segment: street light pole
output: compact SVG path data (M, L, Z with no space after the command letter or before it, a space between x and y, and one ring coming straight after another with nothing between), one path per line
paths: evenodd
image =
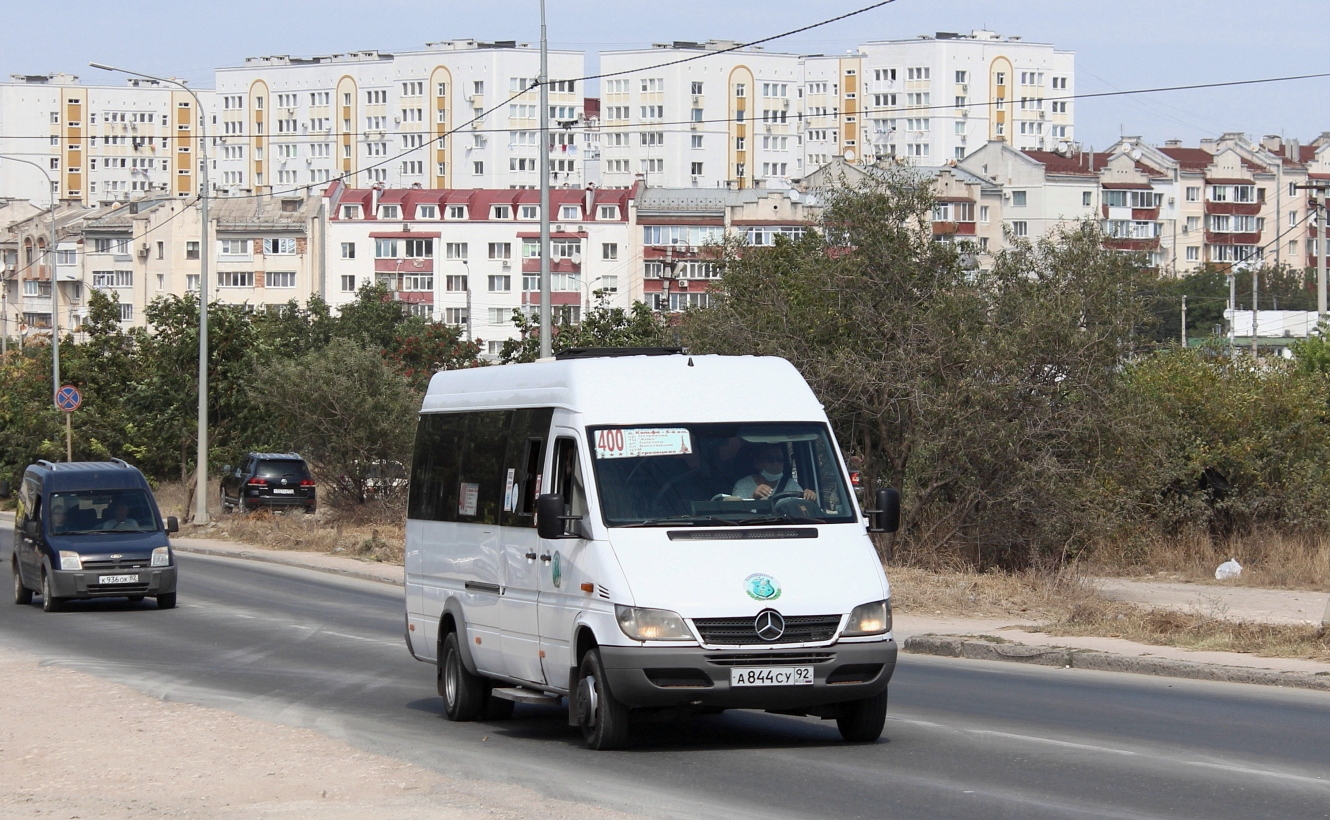
M51 223L46 258L47 266L51 279L52 316L51 320L52 342L52 361L53 373L52 404L56 407L56 397L61 385L59 353L59 340L58 317L59 312L58 283L56 268L56 250L57 234L56 213L57 203L54 183L46 169L36 162L12 156L4 156L0 159L18 162L32 166L42 173L46 180L51 199L50 214Z
M539 316L540 334L540 358L549 358L552 354L550 259L550 194L549 175L550 171L549 146L548 48L545 15L545 0L540 1L540 14L541 24L539 90L540 124L538 159L538 169L540 180L540 308Z
M136 76L179 87L194 99L200 127L200 154L202 167L199 191L201 225L200 240L198 385L197 436L197 467L194 524L206 524L210 521L207 504L208 443L207 415L208 357L207 292L210 250L208 237L209 231L209 197L210 191L208 170L206 113L198 95L182 81L152 75L93 62L88 65L94 68Z

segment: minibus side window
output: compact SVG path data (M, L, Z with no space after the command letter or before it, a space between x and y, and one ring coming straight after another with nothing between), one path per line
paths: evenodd
M514 410L508 434L507 453L504 464L504 481L506 486L508 470L513 472L513 496L509 502L508 512L503 517L503 526L534 527L534 513L545 461L545 444L548 438L553 412L552 408Z
M564 498L565 514L573 516L585 516L587 511L585 484L578 454L576 441L570 438L558 438L555 444L555 473L554 477L555 487L554 492L562 494Z
M505 490L503 467L509 424L513 411L486 411L466 414L467 424L461 443L462 456L458 488L458 507L452 520L474 523L498 524Z
M423 414L419 420L409 488L408 518L419 520L455 521L457 516L460 475L461 440L465 430L466 416L461 414Z

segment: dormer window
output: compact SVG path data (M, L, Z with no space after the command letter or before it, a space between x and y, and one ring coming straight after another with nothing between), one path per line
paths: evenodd
M395 205L381 205L379 211L379 219L386 220L396 220L401 218L400 213L400 206Z
M535 220L539 218L539 210L537 205L522 205L519 209L519 219L526 220Z
M447 208L447 219L452 220L462 220L466 219L466 206L462 205L449 205Z
M416 218L422 220L433 220L438 218L438 214L437 205L429 204L417 205L416 214Z
M496 220L512 220L512 210L510 205L494 205L491 209L491 219Z
M356 220L361 219L361 205L342 205L341 219Z
M598 219L603 220L619 220L618 207L615 205L600 205L598 211Z
M560 220L567 221L577 221L580 217L580 209L575 205L562 205L560 211Z

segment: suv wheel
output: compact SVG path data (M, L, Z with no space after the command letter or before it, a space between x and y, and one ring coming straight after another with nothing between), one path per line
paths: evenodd
M34 593L24 585L22 579L20 570L16 558L12 563L14 587L14 594L15 604L20 605L26 605L30 604Z

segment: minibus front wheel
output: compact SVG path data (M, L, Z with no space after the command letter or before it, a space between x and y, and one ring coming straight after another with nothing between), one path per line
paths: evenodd
M593 647L584 654L579 669L577 690L575 694L578 723L587 746L595 750L611 750L620 749L627 745L629 724L629 709L614 697L609 688L603 663L598 649Z
M845 703L840 714L836 719L838 728L844 740L857 743L870 743L878 740L884 728L888 702L888 692L885 688L881 693L864 699Z
M449 720L461 722L474 721L481 717L486 698L485 680L467 670L463 661L457 631L448 632L443 644L438 663L438 690L444 701L445 715Z

